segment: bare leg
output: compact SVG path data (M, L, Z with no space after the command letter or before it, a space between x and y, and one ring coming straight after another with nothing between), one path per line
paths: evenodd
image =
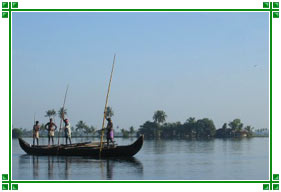
M37 147L39 144L39 138L36 138L37 143Z
M114 142L112 138L110 138L111 141L114 147Z
M49 135L48 137L48 145L50 145L50 141L51 137Z
M33 145L35 145L35 137L33 137Z

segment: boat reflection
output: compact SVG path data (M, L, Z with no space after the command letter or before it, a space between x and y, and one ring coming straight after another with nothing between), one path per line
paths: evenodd
M20 163L31 163L32 173L34 180L42 179L55 180L129 180L132 178L124 178L124 170L128 172L134 172L135 175L138 175L138 178L142 178L143 174L143 166L141 162L137 159L133 157L127 158L113 158L99 159L88 157L62 156L40 156L26 155L20 155ZM90 177L85 178L83 171L89 172L93 172L93 178L88 178ZM96 172L100 168L100 175Z

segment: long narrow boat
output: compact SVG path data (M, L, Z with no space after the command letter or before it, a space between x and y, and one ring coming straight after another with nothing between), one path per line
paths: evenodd
M100 148L99 144L87 142L85 143L78 143L70 145L50 145L52 146L43 145L35 146L31 145L25 141L21 138L19 138L19 143L21 147L27 154L34 155L48 155L71 156L81 156L104 157L131 157L135 155L141 148L143 144L143 136L140 136L133 144L124 146L111 146L107 147L106 144L103 148L101 152L100 153Z

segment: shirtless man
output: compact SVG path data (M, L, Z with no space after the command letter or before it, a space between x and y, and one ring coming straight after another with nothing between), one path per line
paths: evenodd
M33 127L33 145L35 145L35 139L37 143L38 146L39 144L39 132L40 128L39 121L36 121L34 126Z
M45 129L49 130L48 131L48 145L50 145L50 141L52 138L52 143L54 146L54 135L56 128L57 130L57 126L54 122L53 124L53 121L51 117L50 120L45 126Z

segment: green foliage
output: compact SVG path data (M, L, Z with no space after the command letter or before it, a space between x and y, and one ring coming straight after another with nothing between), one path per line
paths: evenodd
M78 120L78 123L76 125L76 131L82 130L86 125L81 119L79 122Z
M95 128L94 126L90 126L90 127L84 122L81 120L76 124L76 131L77 131L81 133L82 132L86 134L88 136L90 134L94 134L96 129Z
M125 130L126 129L121 129L121 134L122 132L123 137L129 137L129 131Z
M14 128L12 130L12 138L18 138L22 136L22 133L23 135L22 129Z
M222 129L226 130L227 128L227 123L224 123L222 127Z
M149 121L147 121L142 125L141 125L139 130L138 132L139 134L143 134L148 138L152 138L156 136L156 133L155 128L156 130L159 126L158 123Z
M158 111L154 112L153 118L154 122L161 124L161 123L165 122L167 116L164 111L160 110L156 110Z
M211 137L213 137L215 135L216 129L214 124L213 121L207 118L205 118L198 120L196 123L196 130L197 138L202 137L206 138Z
M188 139L195 138L212 138L216 136L216 128L213 121L211 119L205 118L196 120L194 117L191 117L187 119L185 123L178 122L170 123L159 124L159 121L154 120L156 121L153 122L147 121L142 125L140 127L138 131L138 134L144 134L146 138L190 138ZM226 130L227 128L227 123L223 126Z
M84 130L84 133L88 134L86 135L90 134L94 134L96 129L95 128L94 126L89 126L91 127L86 126Z
M131 125L129 132L131 136L135 133L134 127L132 126Z
M71 131L74 132L74 130L75 130L73 126L71 126Z
M82 120L78 121L78 123L76 125L76 131L83 132L81 131L87 130L87 126L88 127L85 123L86 122L84 122Z
M241 131L243 127L243 124L240 119L235 119L228 124L230 128L234 131Z
M246 132L247 130L247 136L249 137L253 136L253 132L254 128L248 125L249 126L247 126L244 128Z
M39 130L41 131L45 131L45 124L41 124Z
M108 118L110 118L114 116L114 113L111 107L109 105L106 109L105 113L105 117Z
M65 117L67 114L67 109L62 107L58 110L58 114L61 119L65 118Z
M232 137L233 133L233 130L229 129L231 128L227 128L227 123L224 123L222 127L223 128L221 128L217 130L216 131L216 137L221 138L227 138Z
M230 128L227 128L227 124L225 122L223 125L221 129L216 130L216 137L221 138L234 138L232 137L238 138L247 136L248 137L252 137L253 135L253 130L254 128L250 126L247 126L243 128L243 124L240 119L235 119L228 124Z
M193 117L189 117L186 121L188 123L192 123L190 124L195 123L196 123L196 119Z
M53 109L51 110L46 111L46 113L45 117L49 117L49 118L57 116L56 115L56 111Z

